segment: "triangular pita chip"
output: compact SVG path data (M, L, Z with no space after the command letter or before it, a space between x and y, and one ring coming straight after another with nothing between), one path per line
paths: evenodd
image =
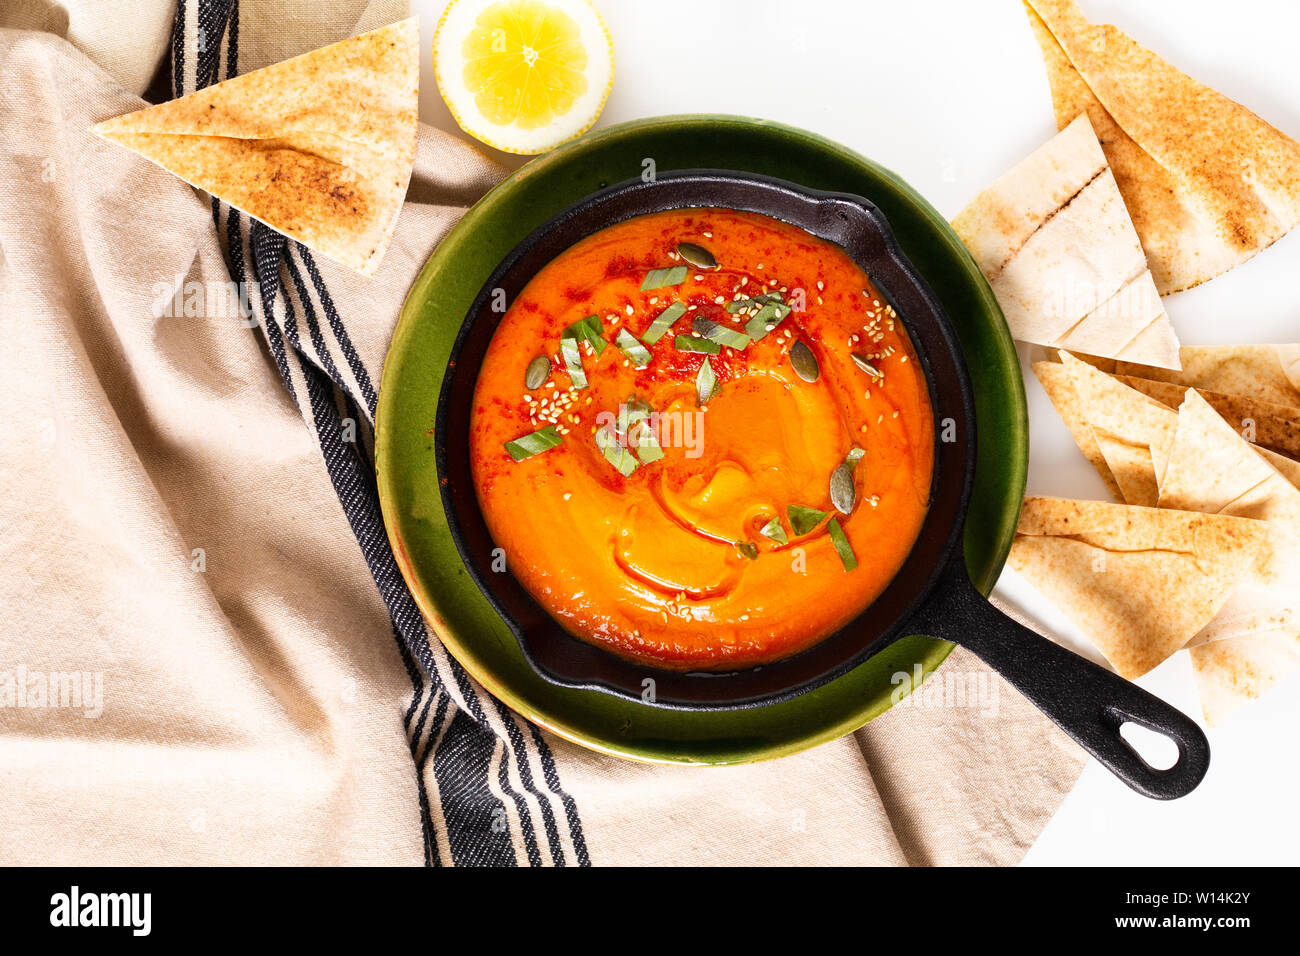
M1177 425L1177 416L1174 411L1132 389L1070 354L1062 352L1060 357L1073 385L1080 415L1089 423L1096 443L1126 503L1154 507L1159 498L1159 482L1164 470Z
M1121 675L1131 680L1150 670L1186 644L1218 611L1268 538L1264 524L1250 519L1095 502L1027 497L1008 562L1085 632Z
M1189 390L1179 412L1179 425L1161 486L1160 506L1252 518L1265 522L1269 530L1269 546L1261 551L1255 567L1211 623L1195 639L1193 643L1281 631L1300 641L1300 491L1227 424L1195 390Z
M1177 425L1176 407L1182 404L1187 388L1112 375L1113 385L1066 362L1034 362L1033 369L1081 450L1119 501L1149 506L1158 499L1159 476L1156 465L1164 461ZM1254 450L1296 487L1300 487L1300 462L1256 443ZM1075 384L1075 377L1089 377L1088 400L1101 399L1097 412L1102 423L1122 428L1122 437L1102 431L1100 439ZM1165 407L1164 414L1138 402L1139 384L1161 388L1160 396L1149 396ZM1071 355L1074 362L1083 359L1101 374L1101 367L1115 367L1115 362ZM1127 496L1107 461L1107 453L1114 460L1128 490ZM1290 422L1281 422L1275 431L1289 430ZM1261 403L1254 407L1275 410L1281 407ZM1177 401L1164 401L1173 398L1172 388L1178 390ZM1236 428L1240 421L1225 417Z
M1279 345L1183 346L1180 350L1181 370L1157 368L1126 362L1108 363L1087 359L1107 371L1123 375L1193 387L1289 407L1300 407L1300 344Z
M1261 696L1283 675L1294 671L1300 664L1300 642L1281 633L1231 640L1220 640L1190 648L1190 654L1203 713L1208 725L1215 726L1240 705Z
M1199 388L1196 392L1231 426L1249 442L1300 462L1300 409ZM1178 408L1184 400L1187 390L1186 386L1123 375L1115 375L1118 381L1171 408Z
M390 241L412 171L417 130L419 54L418 20L412 18L222 82L181 98L100 123L94 132L130 149L278 231L364 275L373 274Z
M951 223L989 280L1015 339L1155 365L1177 367L1178 343L1153 282L1138 239L1118 189L1086 115L1079 115L1075 121L978 195Z
M1025 0L1045 60L1058 123L1063 128L1085 110L1097 134L1141 240L1161 295L1189 288L1231 269L1281 237L1300 221L1300 145L1240 105L1188 77L1114 27L1095 25L1085 19L1074 0Z

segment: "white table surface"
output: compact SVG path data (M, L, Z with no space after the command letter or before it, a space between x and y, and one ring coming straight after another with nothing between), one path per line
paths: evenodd
M718 112L761 116L819 132L859 151L901 174L951 218L984 186L1056 131L1044 69L1020 1L1010 0L597 0L615 40L616 69L613 91L598 126L670 112ZM1076 787L1029 853L1025 864L1294 864L1300 857L1296 734L1300 729L1300 674L1209 732L1214 759L1207 780L1190 796L1170 804L1151 801L1132 793L1091 760ZM1082 0L1090 20L1114 23L1191 75L1244 104L1288 134L1300 138L1299 2L1288 0ZM1238 269L1202 287L1166 299L1166 307L1185 345L1300 341L1300 235L1292 234ZM1026 364L1031 432L1028 494L1107 499L1106 489L1079 451ZM1009 571L999 583L997 592L1081 652L1100 659L1074 627ZM416 0L423 36L422 118L435 126L459 132L437 93L428 49L444 0ZM1199 719L1199 707L1187 654L1178 654L1138 682Z

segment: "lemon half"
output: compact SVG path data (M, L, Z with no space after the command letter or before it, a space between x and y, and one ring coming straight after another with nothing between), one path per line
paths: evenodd
M596 8L587 0L452 0L438 23L433 42L434 70L441 94L461 128L484 143L507 152L529 154L544 152L588 130L600 115L612 85L614 70L613 44L608 29Z

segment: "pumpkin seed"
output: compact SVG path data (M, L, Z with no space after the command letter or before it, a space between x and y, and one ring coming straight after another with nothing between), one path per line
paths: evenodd
M857 353L851 353L851 358L860 370L877 379L883 379L883 373L875 367L873 363L864 356Z
M832 473L830 481L830 496L832 503L837 510L846 515L851 514L856 498L856 487L853 477L853 469L847 464L841 464Z
M796 341L789 351L790 362L796 373L804 382L813 383L819 379L820 372L817 360L811 349L801 341Z
M715 269L718 264L714 256L705 248L696 244L688 242L683 242L678 244L676 252L688 263L702 269Z
M545 356L539 355L532 360L527 367L525 375L525 385L528 390L533 390L542 386L551 372L551 361Z

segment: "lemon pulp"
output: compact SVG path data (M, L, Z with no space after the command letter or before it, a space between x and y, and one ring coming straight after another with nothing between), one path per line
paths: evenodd
M463 73L466 87L473 92L479 111L493 123L534 130L569 112L588 86L585 74L587 54L576 23L564 12L532 0L504 0L487 8L476 19L474 31L463 41L462 50L465 61Z

